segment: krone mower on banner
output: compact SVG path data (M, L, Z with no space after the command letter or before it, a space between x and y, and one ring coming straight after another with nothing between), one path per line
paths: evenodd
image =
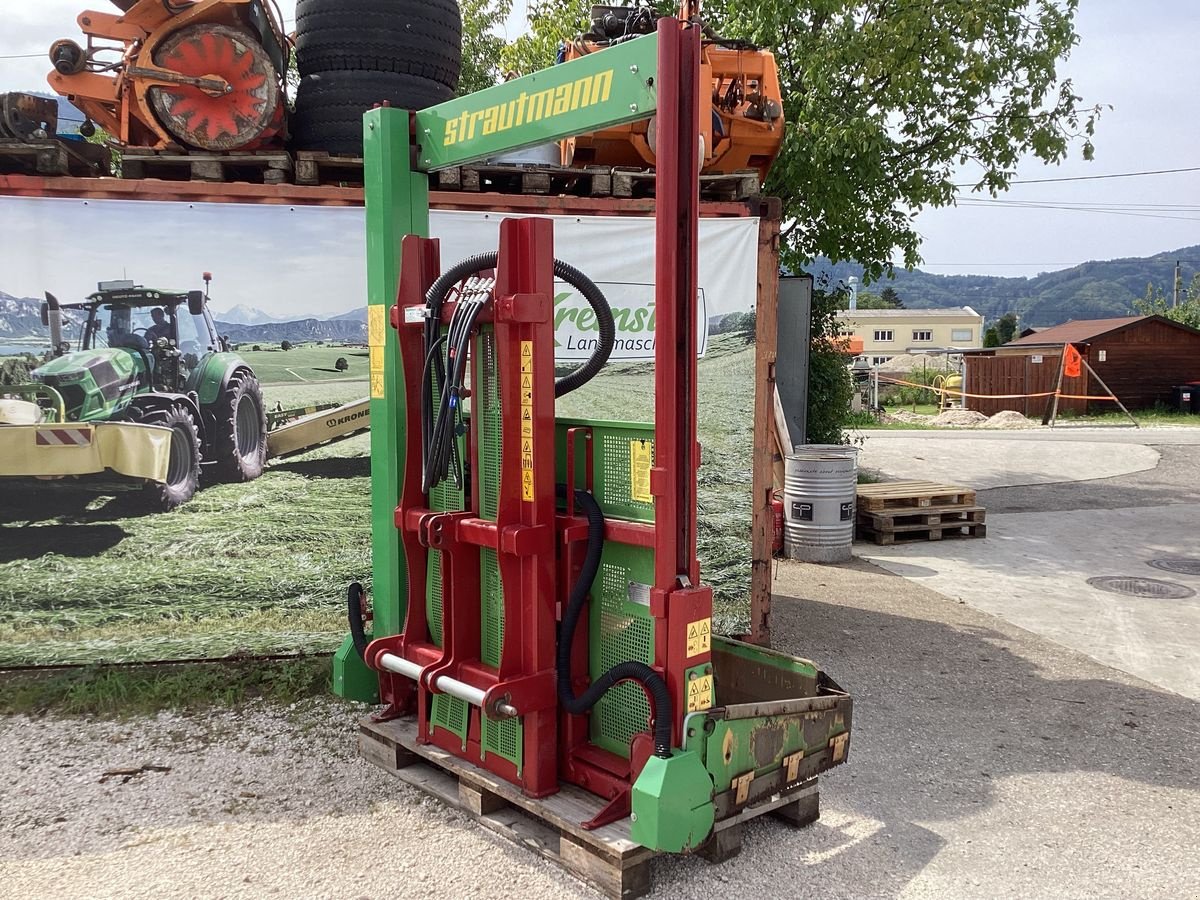
M712 589L703 583L697 552L697 259L701 29L666 17L655 31L528 76L412 114L392 107L372 110L364 117L371 372L373 565L370 636L365 630L367 594L359 583L348 588L351 635L335 658L334 688L344 696L387 704L362 730L363 754L395 771L398 758L419 759L457 775L463 797L485 790L545 820L578 852L589 833L611 843L592 860L620 858L633 850L687 852L708 846L747 818L794 805L817 774L847 759L852 700L812 663L712 633ZM569 419L556 415L556 400L602 373L615 337L611 309L592 278L555 258L552 219L503 219L496 250L443 266L438 241L429 239L428 171L653 117L656 150L655 415L653 423ZM591 358L567 375L556 374L553 302L558 280L581 292L599 322L599 344Z

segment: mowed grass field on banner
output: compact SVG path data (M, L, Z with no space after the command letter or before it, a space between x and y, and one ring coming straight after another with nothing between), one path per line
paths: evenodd
M237 351L252 367L262 383L274 385L312 383L347 380L364 380L368 378L368 351L365 347L351 346L305 344L283 352L278 345L260 344L261 350L252 350L253 345L242 344ZM349 367L345 371L335 368L338 358L345 359Z
M370 581L370 467L368 434L271 464L261 478L248 484L208 484L189 504L169 514L140 512L123 496L102 496L48 483L7 486L0 500L0 666L331 651L345 634L344 588L352 580ZM737 335L714 337L700 366L700 439L704 450L699 479L699 541L703 577L716 588L718 630L733 633L746 628L749 573L751 414L754 348ZM325 347L243 352L260 375L268 408L346 402L366 395L366 358L351 348ZM650 364L611 366L584 388L558 400L559 415L647 422L653 415L653 370ZM350 372L340 374L332 365L338 355L348 358Z

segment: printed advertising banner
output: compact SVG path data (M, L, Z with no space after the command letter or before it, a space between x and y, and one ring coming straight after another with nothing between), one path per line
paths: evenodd
M217 319L249 326L298 320L365 319L365 243L363 210L359 208L1 197L0 202L0 240L5 264L0 269L0 292L15 297L39 298L48 290L64 301L83 299L102 279L127 278L144 285L183 290L199 288L201 271L213 272L212 303ZM654 222L647 218L555 216L555 255L589 275L608 297L618 327L613 361L651 360L654 353ZM699 257L700 353L705 351L709 323L752 308L756 297L758 220L752 217L701 220ZM431 234L441 240L443 265L496 247L502 214L435 210L431 216ZM581 296L564 284L554 297L559 359L567 362L588 358L599 335L595 317ZM234 341L257 338L234 334Z

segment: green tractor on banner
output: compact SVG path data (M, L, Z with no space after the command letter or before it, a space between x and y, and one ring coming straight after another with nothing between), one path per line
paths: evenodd
M203 477L226 481L251 481L262 473L267 457L267 425L260 385L249 365L217 333L207 302L207 291L176 292L143 287L131 281L100 282L98 290L79 303L60 303L48 292L42 308L43 322L50 330L53 357L32 372L30 383L0 387L0 460L0 478L76 479L111 486L116 475L126 487L141 488L150 506L167 511L191 500ZM64 338L64 326L77 330L73 340Z

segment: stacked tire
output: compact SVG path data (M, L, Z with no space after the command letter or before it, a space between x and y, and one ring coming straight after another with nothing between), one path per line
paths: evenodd
M458 84L461 55L461 16L457 0L298 0L296 8L296 60L300 79L290 126L295 149L357 155L362 153L362 116L365 111L384 102L399 109L418 110L451 99Z

